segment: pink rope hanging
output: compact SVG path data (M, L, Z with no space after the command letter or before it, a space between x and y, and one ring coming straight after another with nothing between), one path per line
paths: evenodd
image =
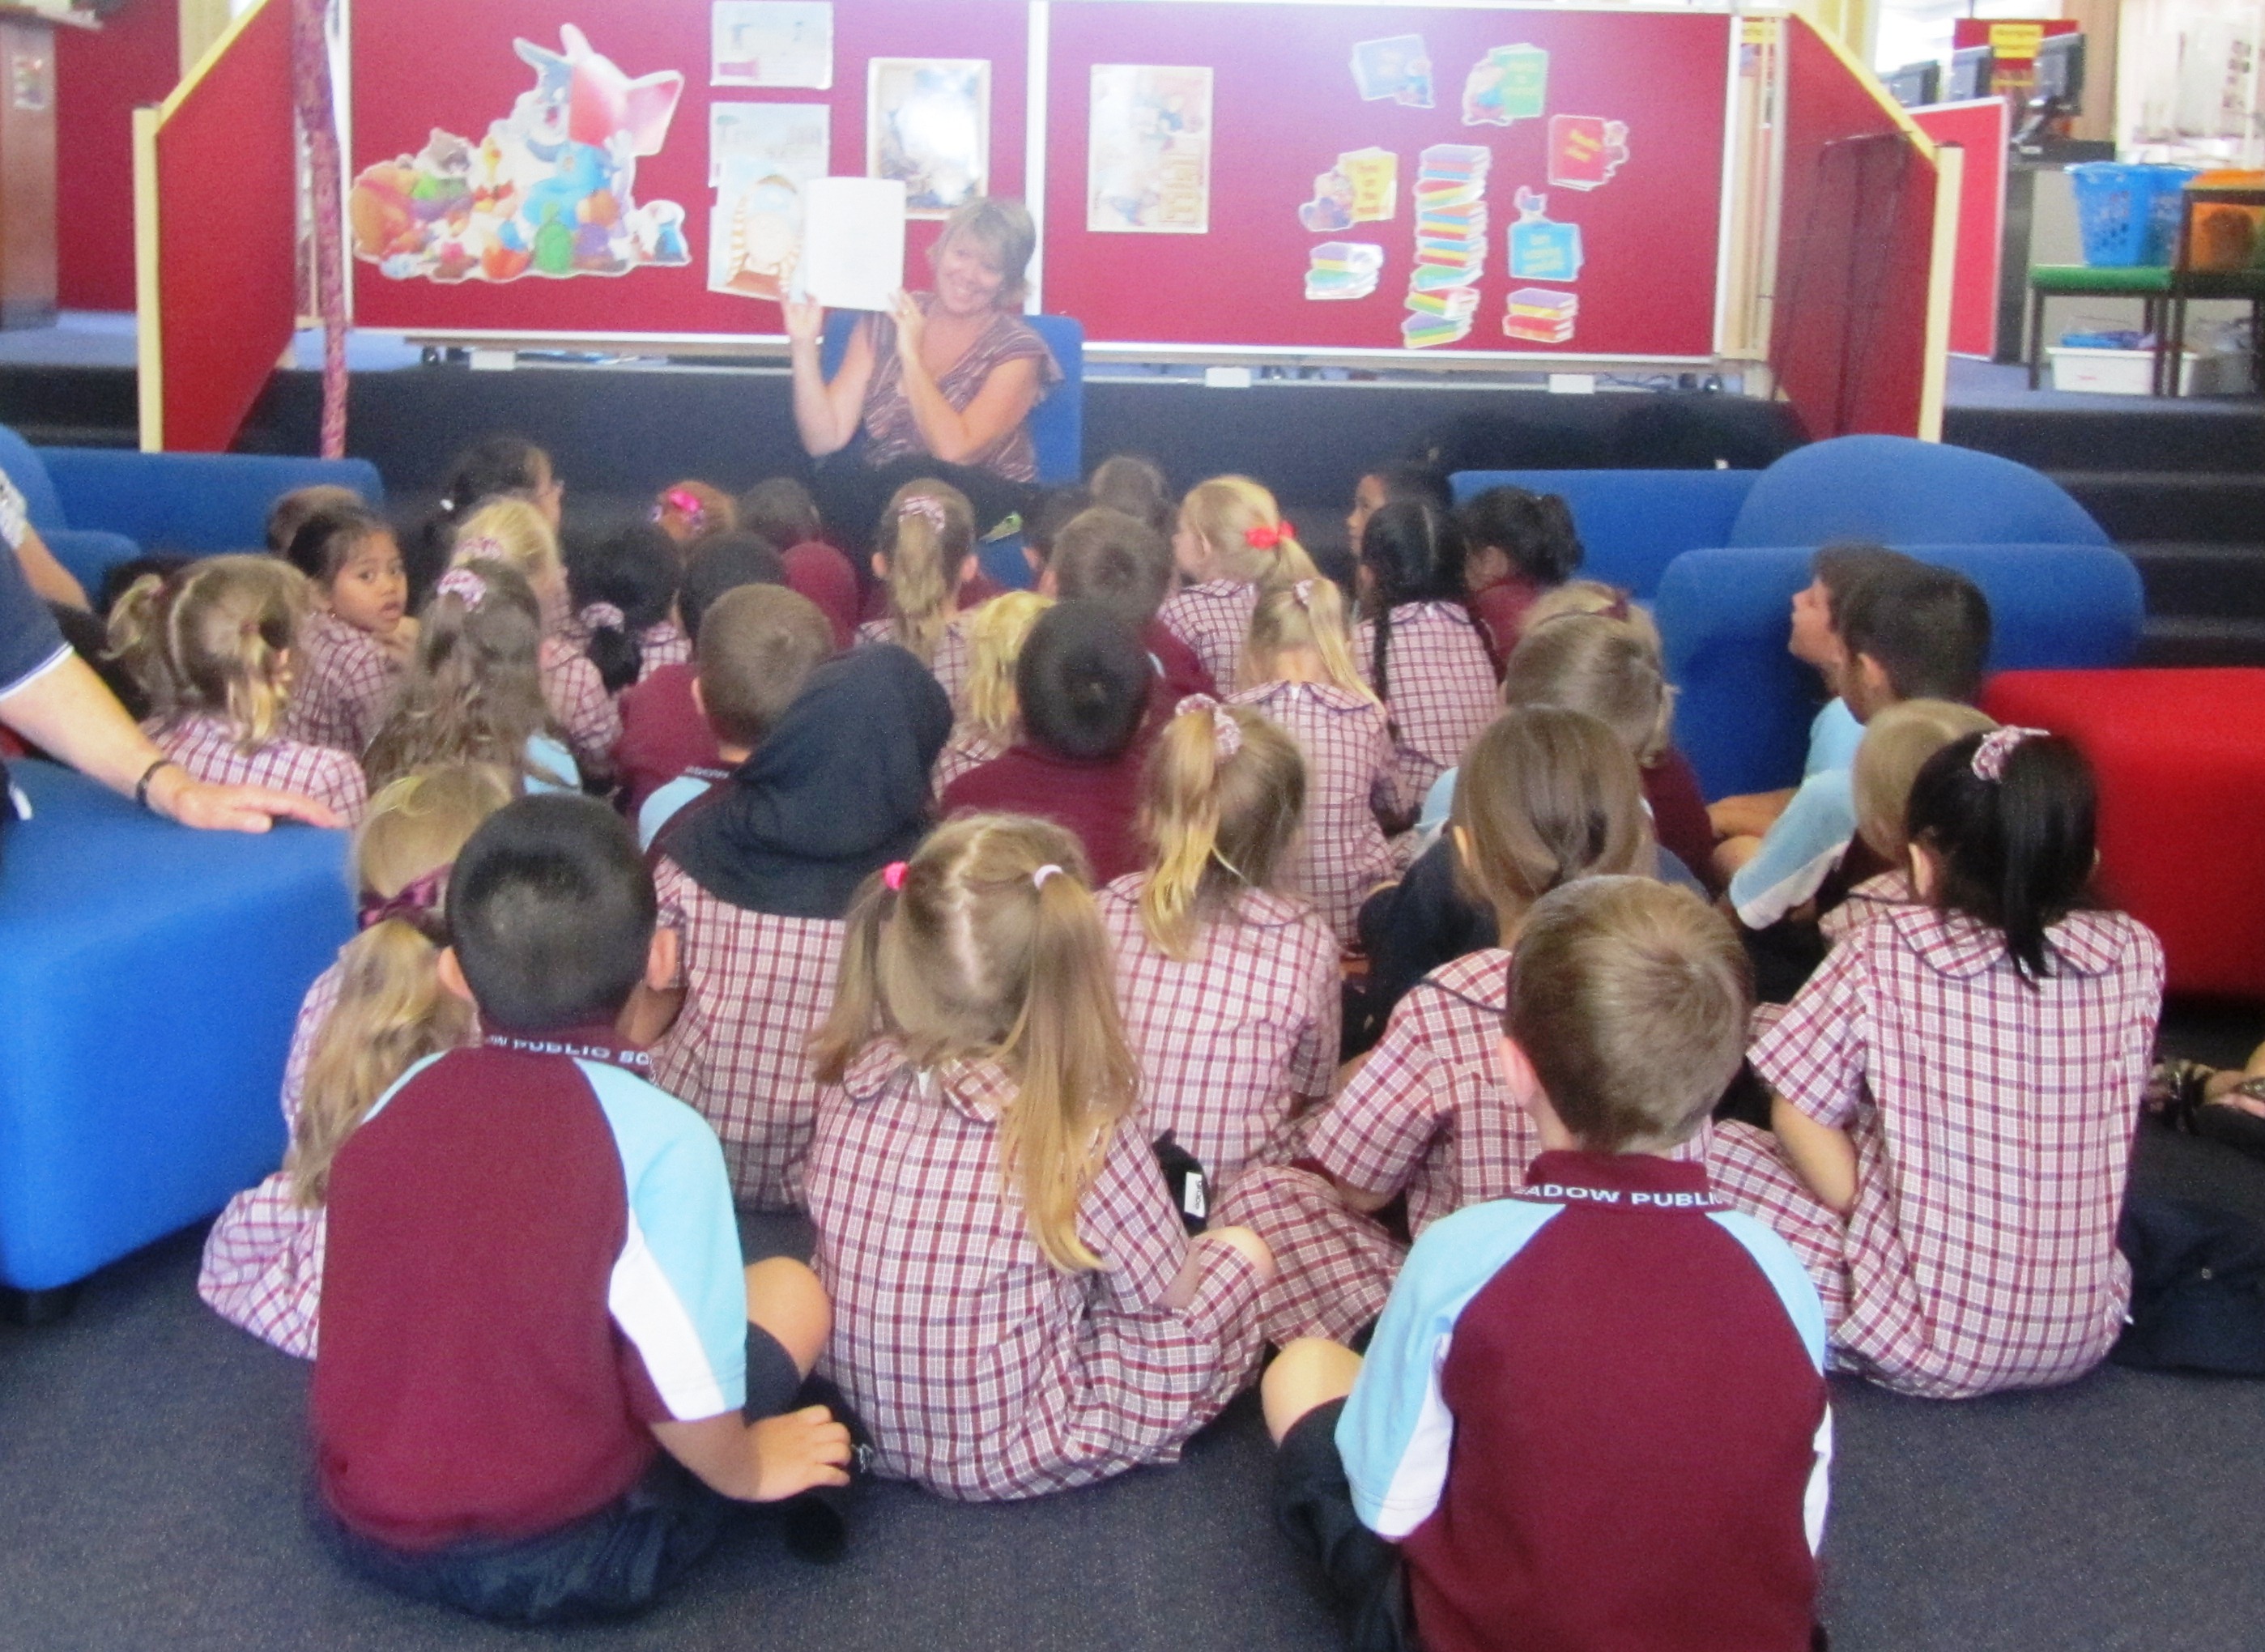
M342 168L336 122L326 25L330 0L292 0L294 95L300 127L305 138L311 185L315 309L324 328L322 456L333 459L345 455L347 410L346 317L340 186Z

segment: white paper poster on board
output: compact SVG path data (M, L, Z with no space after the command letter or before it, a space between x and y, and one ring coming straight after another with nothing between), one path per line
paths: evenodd
M987 193L991 65L987 61L876 58L869 62L867 173L872 178L898 179L906 185L909 213L916 218L942 219L967 200Z
M1208 68L1095 64L1091 69L1089 164L1089 231L1207 234L1212 128L1213 71Z
M831 89L833 84L833 5L829 0L715 0L711 11L711 86Z
M905 280L906 190L901 180L836 177L815 179L805 188L802 262L796 288L827 308L886 311Z

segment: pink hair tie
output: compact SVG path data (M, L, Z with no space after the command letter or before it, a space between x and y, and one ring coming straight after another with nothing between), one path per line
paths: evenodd
M705 508L696 496L683 489L671 489L663 493L659 506L656 507L656 517L664 508L674 510L687 520L688 526L696 533L703 526L705 519Z
M579 618L585 628L593 631L607 630L626 630L626 616L619 607L610 602L598 601L585 605L579 611Z
M1184 697L1175 708L1175 717L1194 713L1207 713L1213 721L1214 753L1216 759L1222 761L1234 757L1242 747L1242 732L1240 724L1225 706L1210 695L1198 694Z
M391 897L376 898L365 894L360 905L359 928L366 930L397 917L411 922L440 908L450 866L445 864L433 869L406 885Z
M2009 725L1994 729L1982 737L1970 761L1970 771L1977 778L1993 783L2001 781L2006 762L2014 750L2028 739L2046 736L2049 731L2043 729Z
M899 506L897 514L899 520L916 515L927 522L939 534L948 530L948 514L943 502L934 496L916 494L906 498Z
M1060 865L1049 862L1043 864L1035 869L1031 875L1034 886L1041 891L1051 877L1061 874L1063 870Z
M484 533L459 536L455 542L453 560L459 563L483 558L508 559L507 554L500 540L493 535Z
M902 860L887 864L883 870L882 877L885 887L893 893L901 891L908 871L908 864Z
M435 586L436 595L454 596L460 600L468 612L477 612L487 593L487 583L469 568L455 567L444 573Z

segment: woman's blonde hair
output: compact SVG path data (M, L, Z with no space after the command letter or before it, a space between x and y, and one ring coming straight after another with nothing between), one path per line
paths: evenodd
M953 616L965 559L973 552L975 526L972 505L959 490L936 479L921 478L899 487L884 509L875 543L884 561L894 640L929 666Z
M1646 643L1656 659L1664 659L1662 638L1651 615L1622 589L1592 579L1571 579L1546 589L1534 598L1521 622L1521 635L1530 634L1535 626L1573 614L1598 615L1626 623Z
M1868 721L1852 767L1851 785L1859 835L1870 848L1900 870L1908 847L1906 816L1911 790L1919 772L1936 752L1966 737L1997 729L1996 721L1973 707L1954 702L1923 698L1900 702L1882 710Z
M964 203L949 216L929 254L932 269L954 239L964 237L981 245L1001 273L1002 283L994 302L1001 310L1019 309L1027 291L1027 266L1037 248L1037 231L1031 215L1024 203L1013 198L978 196Z
M517 571L531 587L539 591L564 585L564 564L557 535L542 512L527 499L515 495L498 495L483 501L464 519L456 532L449 565L460 566L480 560L501 561ZM543 614L546 632L564 619L563 593L558 615Z
M1017 737L1019 713L1016 688L1016 669L1024 644L1039 617L1052 605L1052 599L1022 590L995 597L975 610L965 623L970 659L960 710L963 723L989 740L1003 746L1012 745Z
M415 653L391 710L362 757L374 790L421 768L464 763L492 764L522 782L530 774L528 741L553 728L540 676L541 621L539 605L526 579L507 562L488 560L470 562L445 578L422 614ZM462 587L476 579L479 594Z
M1078 1204L1106 1154L1113 1132L1134 1110L1139 1074L1117 1008L1111 948L1087 884L1088 864L1075 837L1051 822L1017 816L977 815L953 819L934 832L902 872L869 878L849 914L832 1009L811 1044L819 1081L838 1084L860 1051L877 1036L893 1036L909 1061L922 1070L971 1058L997 1060L1018 1087L999 1119L1002 1191L1022 1201L1031 1237L1052 1263L1068 1271L1102 1265L1077 1232Z
M261 748L279 733L289 693L289 654L312 601L305 576L277 557L257 555L222 555L191 562L164 579L151 573L135 581L114 603L108 622L109 655L121 663L148 695L153 716L164 722L199 713L224 717L244 752Z
M1179 522L1210 549L1215 568L1224 577L1248 584L1276 579L1293 581L1317 577L1318 571L1306 549L1285 527L1273 494L1263 485L1245 476L1227 475L1208 479L1190 491L1181 503Z
M1608 617L1605 614L1568 611L1537 627L1529 623L1506 665L1502 693L1506 705L1555 706L1589 714L1611 727L1641 767L1651 763L1668 747L1671 735L1673 693L1665 680L1655 643L1630 620Z
M1258 712L1196 696L1186 702L1158 737L1147 763L1140 825L1153 856L1139 903L1142 925L1156 945L1175 959L1193 957L1202 926L1227 911L1243 891L1271 889L1302 822L1307 784L1303 756L1293 738Z
M418 1059L465 1043L473 1027L470 1007L441 986L435 966L442 933L437 889L426 906L377 921L341 950L339 993L310 1051L287 1164L296 1204L319 1208L326 1196L328 1174L337 1150L381 1095ZM428 769L396 781L378 793L355 841L358 880L364 899L390 899L451 863L481 823L511 800L505 774L483 765Z
M1461 766L1450 818L1457 836L1457 874L1466 893L1496 911L1505 946L1533 903L1555 888L1585 876L1622 874L1652 876L1657 867L1654 842L1635 759L1613 731L1592 716L1561 708L1519 706L1504 712L1474 741Z
M1343 595L1334 581L1316 575L1307 579L1262 583L1246 639L1241 670L1242 687L1249 688L1278 679L1281 655L1310 649L1321 662L1325 677L1331 685L1373 702L1377 697L1357 670Z

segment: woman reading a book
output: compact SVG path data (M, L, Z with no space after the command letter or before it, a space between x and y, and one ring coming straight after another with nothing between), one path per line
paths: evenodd
M1036 234L1028 209L1010 198L976 198L954 212L932 251L934 292L896 295L893 311L869 316L857 324L832 381L823 376L819 346L824 311L813 302L786 303L796 421L804 447L819 462L817 491L828 524L866 547L881 506L903 483L928 476L948 481L967 495L983 528L1029 506L1036 494L1036 459L1025 420L1036 403L1063 376L1043 340L1018 313Z

